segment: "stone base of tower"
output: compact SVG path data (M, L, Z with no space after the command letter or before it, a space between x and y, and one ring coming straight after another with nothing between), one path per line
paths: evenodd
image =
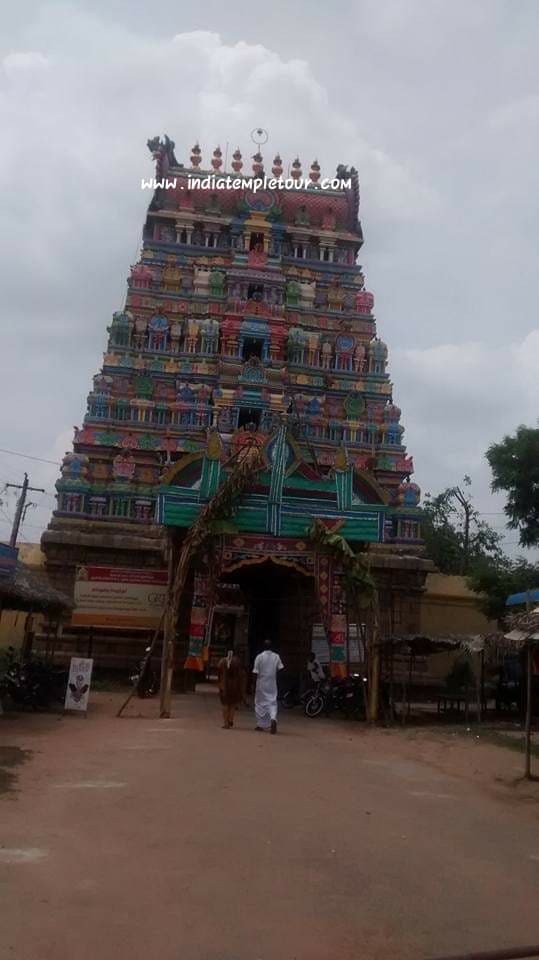
M316 625L323 624L331 646L333 675L343 675L348 665L342 633L347 618L338 582L331 571L324 571L309 540L249 535L231 535L217 539L218 584L212 595L207 571L202 563L190 575L181 609L175 655L175 686L183 688L188 677L214 672L217 661L233 643L242 652L245 663L251 665L266 636L271 638L281 653L291 682L303 672ZM76 567L83 565L163 569L166 565L166 534L163 527L149 524L137 526L55 518L41 539L49 582L68 595L73 597ZM420 629L420 607L426 577L434 565L423 557L389 546L371 544L369 551L371 570L378 587L381 635L418 633ZM92 656L98 668L126 673L137 663L154 631L122 628L76 627L67 621L55 646L55 657L63 661L74 655ZM180 544L183 531L176 529L172 535ZM370 629L369 614L365 613L366 628Z
M69 597L73 597L76 569L80 565L98 565L119 567L163 569L166 565L165 554L166 539L162 527L150 524L139 524L135 529L132 524L103 522L54 517L41 539L47 576L50 582ZM57 660L67 660L72 656L92 656L99 668L126 672L139 660L152 631L101 627L74 627L68 618L63 627L61 637L54 643L54 655ZM41 646L48 642L43 636ZM39 650L40 642L38 637L36 645Z

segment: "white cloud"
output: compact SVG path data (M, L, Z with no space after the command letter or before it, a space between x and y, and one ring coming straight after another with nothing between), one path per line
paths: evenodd
M49 63L48 58L41 53L29 51L19 51L6 55L2 62L2 67L10 79L16 79L21 73L36 72L48 67Z
M343 25L303 0L294 7L301 30L283 33L284 4L270 15L255 9L250 19L229 9L206 11L162 0L158 21L149 7L116 0L114 20L105 0L59 5L35 1L23 19L11 7L4 23L5 53L0 74L0 178L3 184L0 229L9 253L0 260L4 314L1 382L7 401L0 406L1 446L58 459L75 423L80 423L92 377L99 365L110 315L123 301L129 265L136 259L148 195L140 190L140 178L152 170L145 139L166 132L175 139L180 160L198 138L207 159L216 145L242 148L246 165L254 149L248 133L259 124L271 131L266 157L279 150L287 163L299 152L305 170L316 156L326 173L342 162L359 167L366 246L361 259L377 301L380 332L393 350L392 372L420 482L435 489L470 472L477 476L485 511L488 500L488 470L482 457L487 444L523 421L534 422L537 409L536 226L538 219L537 165L530 161L537 151L535 56L539 17L536 5L523 0L515 18L502 0L453 7L440 0L426 6L395 0L361 0ZM22 465L0 454L0 475ZM55 467L46 481L51 489Z
M536 424L539 411L539 329L534 329L522 340L498 347L478 342L444 344L424 349L402 349L393 351L390 364L395 381L395 398L407 397L402 419L407 427L406 440L414 454L417 479L425 491L436 492L461 480L464 474L471 474L479 508L500 531L505 532L502 497L493 498L489 492L490 472L484 456L489 445L512 433L519 423ZM509 532L507 550L518 552L515 532Z

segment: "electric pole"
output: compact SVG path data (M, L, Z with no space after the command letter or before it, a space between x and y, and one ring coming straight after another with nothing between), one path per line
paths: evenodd
M45 493L46 491L42 488L34 488L29 486L28 474L24 472L24 479L22 485L7 483L5 487L11 487L22 491L18 500L10 539L10 546L15 548L26 501L28 491Z

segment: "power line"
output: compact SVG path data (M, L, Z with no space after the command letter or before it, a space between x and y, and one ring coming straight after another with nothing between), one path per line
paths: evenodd
M18 452L1 448L0 447L0 452L3 453L20 457L22 458L39 462L51 464L57 466L61 466L60 462L25 454Z

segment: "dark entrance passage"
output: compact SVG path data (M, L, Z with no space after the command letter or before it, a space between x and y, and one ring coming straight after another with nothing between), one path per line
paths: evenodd
M311 644L313 623L316 619L316 606L314 588L314 579L291 568L267 561L262 564L249 565L233 572L230 576L240 587L248 602L249 616L248 645L249 667L251 667L255 657L263 648L264 639L269 636L284 662L286 679L296 679L304 670Z

